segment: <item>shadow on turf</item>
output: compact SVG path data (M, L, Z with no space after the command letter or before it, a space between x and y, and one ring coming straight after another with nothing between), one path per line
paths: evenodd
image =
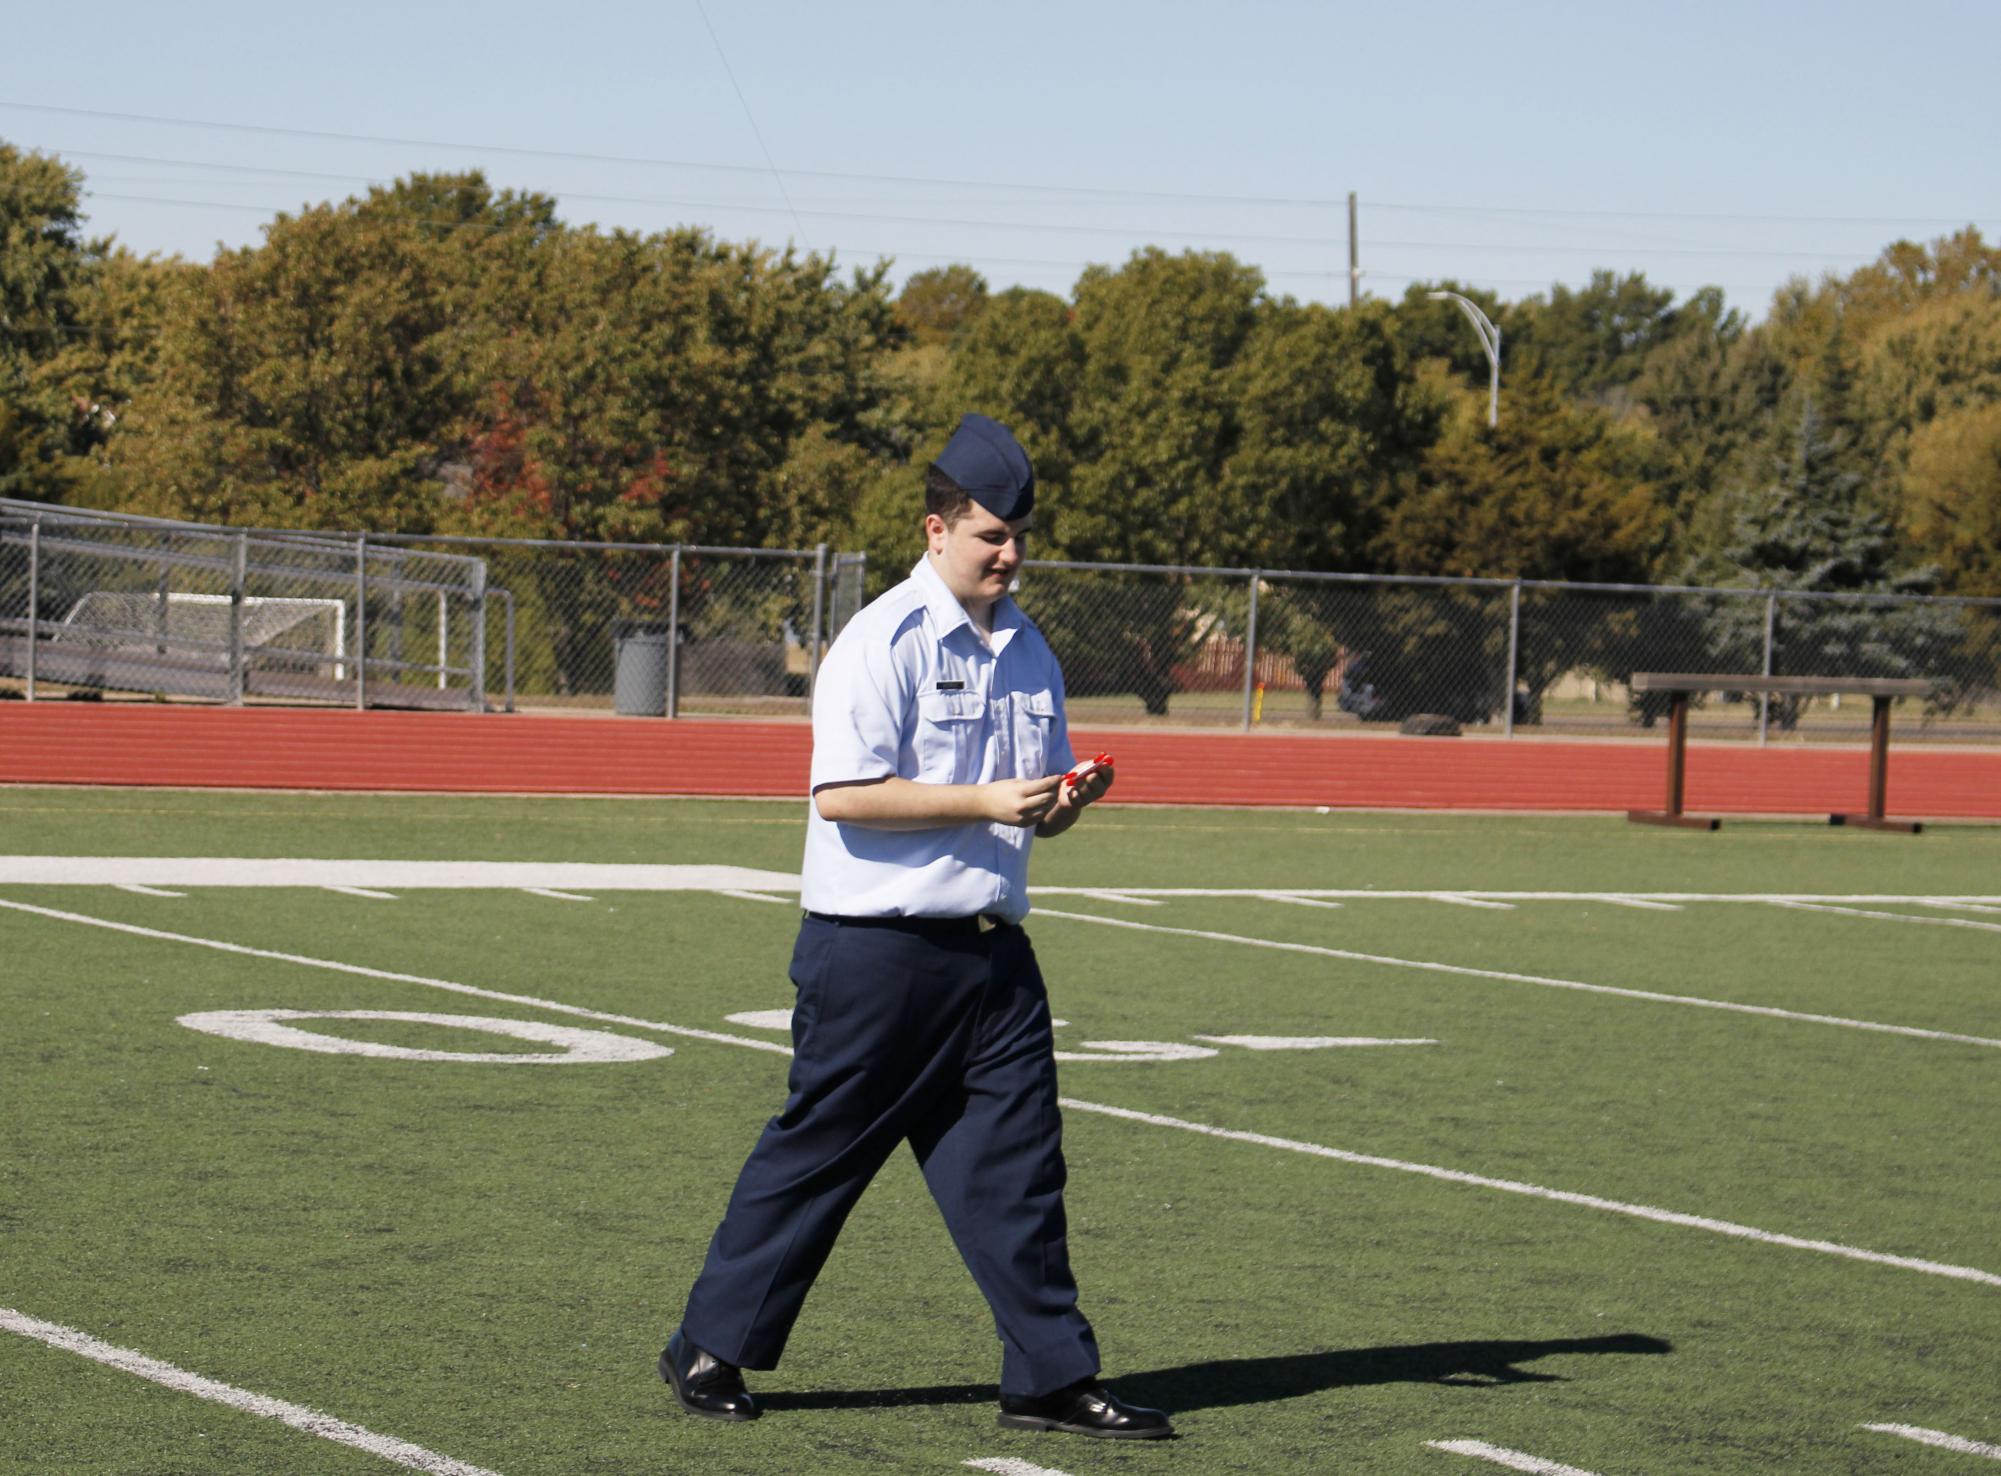
M1406 1382L1475 1387L1562 1381L1561 1377L1516 1366L1554 1355L1665 1355L1673 1350L1669 1341L1635 1333L1574 1339L1470 1341L1393 1346L1205 1362L1116 1376L1109 1382L1128 1401L1179 1411L1264 1403L1347 1387ZM758 1403L770 1410L857 1409L998 1401L998 1387L991 1384L951 1384L894 1389L757 1392Z

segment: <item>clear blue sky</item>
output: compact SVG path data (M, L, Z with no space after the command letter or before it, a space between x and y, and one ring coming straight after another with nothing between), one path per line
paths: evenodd
M1274 291L1331 302L1346 299L1346 192L1359 194L1365 292L1396 298L1411 278L1457 277L1515 297L1610 266L1686 291L1713 282L1755 318L1786 277L1852 269L1898 237L1927 239L1969 222L2001 236L2001 173L1991 86L2001 21L1996 0L1456 3L1434 0L953 4L950 0L863 0L847 6L767 0L684 0L637 5L353 1L341 6L103 0L81 12L48 5L11 7L0 62L0 139L63 156L86 171L92 227L138 250L198 258L255 240L271 214L418 170L481 168L494 183L554 194L566 220L649 230L696 222L727 238L801 242L856 263L894 256L897 276L945 261L970 261L992 282L1067 291L1084 262L1118 262L1140 244L1227 249L1265 269ZM115 113L238 125L224 130L102 115Z

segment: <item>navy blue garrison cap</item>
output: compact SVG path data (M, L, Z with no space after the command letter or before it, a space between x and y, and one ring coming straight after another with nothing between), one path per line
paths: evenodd
M978 503L1003 521L1012 521L1028 515L1034 505L1034 476L1028 456L1007 427L985 415L967 413L934 465Z

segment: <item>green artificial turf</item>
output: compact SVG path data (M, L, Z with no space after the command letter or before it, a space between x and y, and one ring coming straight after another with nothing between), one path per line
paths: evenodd
M577 903L507 891L403 891L391 902L316 890L215 887L168 899L94 886L0 886L0 900L404 976L384 979L0 909L0 1305L505 1475L946 1472L998 1456L1064 1472L1439 1472L1497 1470L1426 1443L1473 1439L1599 1474L1950 1472L1979 1460L1858 1428L1897 1422L2001 1444L1994 1394L2001 1287L1072 1108L1067 1117L1072 1254L1115 1389L1175 1411L1180 1439L1141 1447L996 1431L992 1325L906 1157L865 1195L776 1372L751 1376L768 1416L740 1428L681 1416L652 1371L743 1156L784 1091L781 1054L551 1011L548 1004L775 1043L783 1036L724 1017L785 1006L793 907L699 892L608 892ZM1134 902L1063 894L1041 908L1220 935L1200 938L1047 916L1031 923L1066 1050L1225 1035L1429 1038L1437 1044L1265 1052L1224 1045L1203 1060L1065 1062L1062 1089L1074 1101L1728 1222L1780 1234L2001 1274L2001 1049L1555 987L1573 981L2001 1040L2001 928L2001 915L1868 903L1920 923L1711 901L1655 912L1596 898L1477 910L1438 900L1355 899L1333 910L1240 895ZM1035 856L1038 886L1956 895L2001 893L2001 831L1945 826L1915 839L1746 822L1703 836L1607 820L1105 809ZM803 807L774 803L0 790L0 853L716 863L796 871ZM387 1472L385 1461L12 1335L0 1335L0 1472ZM318 1054L220 1038L175 1023L190 1012L276 1008L497 1016L641 1035L674 1051L646 1062L525 1066ZM409 1021L319 1021L319 1033L430 1050L536 1052L530 1042Z

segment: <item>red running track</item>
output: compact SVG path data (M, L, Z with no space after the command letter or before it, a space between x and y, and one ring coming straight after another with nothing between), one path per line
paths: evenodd
M544 794L804 795L811 733L803 723L630 719L549 715L489 715L11 702L0 705L0 782ZM1128 803L1314 806L1476 810L1619 811L1661 805L1667 740L1585 742L1527 739L1207 733L1091 729L1073 735L1078 752L1110 749L1118 758L1117 800ZM1825 814L1866 808L1866 748L1773 748L1697 743L1690 746L1686 802L1692 812ZM1893 735L1889 777L1889 813L1910 818L2001 818L2001 752L1896 747Z

